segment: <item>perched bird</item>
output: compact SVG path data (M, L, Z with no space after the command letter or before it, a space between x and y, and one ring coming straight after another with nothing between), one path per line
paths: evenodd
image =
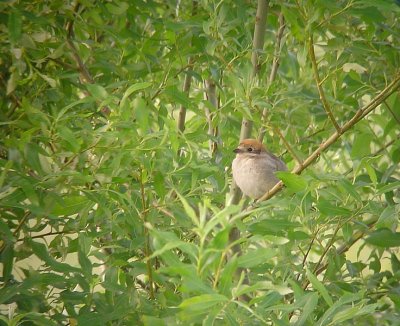
M280 181L275 175L275 172L280 171L286 171L287 167L285 163L273 154L267 151L263 144L255 139L244 139L234 151L236 153L236 157L232 163L233 178L238 186L244 194L254 199L258 199L271 189Z

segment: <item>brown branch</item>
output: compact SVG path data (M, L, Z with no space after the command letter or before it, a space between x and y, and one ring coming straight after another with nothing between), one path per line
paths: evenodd
M180 132L183 132L185 128L186 113L187 109L186 106L182 104L180 108L178 117L178 121L177 125ZM190 74L186 73L184 80L183 88L183 92L187 94L189 94L190 89L192 80L192 76ZM188 61L188 65L190 66L192 65L194 61L193 57L190 57Z
M41 238L54 235L65 234L76 234L76 231L51 231L49 232L33 236L30 236L29 239L32 239ZM21 242L25 240L25 238L20 239L16 240L17 242Z
M258 0L253 41L252 57L251 60L253 67L253 79L257 76L260 70L259 59L261 50L263 49L265 34L267 11L269 2L266 0ZM253 121L243 118L241 128L239 140L250 138L253 124ZM240 200L242 195L240 189L239 189L233 179L230 191L230 204L237 204Z
M400 73L398 73L392 82L388 85L373 99L368 104L361 108L359 108L352 118L348 122L343 125L340 132L338 131L334 132L327 140L320 144L320 145L309 157L304 160L302 165L298 165L293 169L292 173L299 174L316 160L320 155L324 151L337 141L343 134L349 130L356 124L377 107L387 98L400 87ZM282 181L278 182L271 190L261 197L258 201L263 201L271 198L282 189L284 185Z
M326 112L329 118L338 132L342 132L340 127L336 121L329 104L326 98L325 93L322 87L321 81L319 76L318 67L316 60L314 49L313 37L314 36L310 35L309 40L309 53L312 65L314 76L314 77L319 94L321 101Z
M94 83L94 80L91 75L79 54L79 52L75 45L73 41L74 31L73 32L74 26L74 20L72 19L67 22L66 26L67 36L67 44L71 50L73 58L77 64L78 70L80 73L82 82L87 83ZM73 11L75 15L78 11L80 7L80 3L78 2L77 2L73 10Z
M253 41L253 49L251 61L253 66L253 78L255 78L259 73L261 67L259 61L260 53L263 48L265 35L267 11L269 2L266 0L258 0ZM233 255L237 254L241 255L241 248L237 241L240 237L240 231L235 227L233 227L229 235L230 243L236 243L232 248ZM250 137L252 129L253 122L243 117L240 135L240 140ZM232 181L230 192L230 200L229 204L238 204L242 195L240 189L232 179ZM239 268L236 272L236 275L240 275L243 269ZM245 295L242 300L246 301L249 299ZM243 282L248 282L247 276Z

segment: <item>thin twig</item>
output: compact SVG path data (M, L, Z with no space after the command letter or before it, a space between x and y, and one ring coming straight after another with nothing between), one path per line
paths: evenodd
M217 150L217 142L212 139L217 135L217 129L213 127L213 123L214 113L210 111L210 109L205 105L205 114L208 126L208 134L210 138L209 143L209 148L211 153L214 154ZM216 94L216 86L215 82L211 79L204 80L205 91L204 96L205 94L205 99L209 101L212 107L216 110L218 110L219 103L218 102L218 98Z
M67 36L67 44L71 50L72 54L73 57L78 67L78 69L80 73L82 81L88 83L94 83L94 80L88 70L86 66L81 58L79 54L79 52L75 45L73 41L74 31L73 33L74 25L74 20L72 19L67 22L66 26ZM78 11L80 7L80 3L78 2L77 2L73 10L73 11L75 15Z
M302 160L299 158L290 145L286 140L284 136L278 127L273 127L275 134L276 132L281 139L289 153L294 157L298 164L299 165L301 166L302 164Z
M346 252L359 240L375 225L378 219L379 218L374 218L374 219L367 223L366 226L368 228L364 231L359 231L354 234L351 239L344 244L339 247L336 251L336 255L341 255ZM325 263L325 264L318 268L315 272L316 276L322 273L328 266L328 262ZM303 288L305 288L309 285L304 283Z
M328 252L333 245L336 239L336 236L338 232L342 226L342 223L337 223L336 227L328 243L324 249L323 253L321 254L317 263L314 270L314 274L317 271L325 257Z
M310 35L309 40L309 53L312 66L313 69L314 77L319 94L321 101L326 112L329 118L338 132L341 132L341 129L336 120L333 114L329 104L326 98L325 93L322 87L320 77L319 78L318 66L316 60L314 49L313 37L314 36Z
M65 234L76 234L76 231L66 231L62 230L64 231L52 231L45 233L37 235L31 236L30 235L29 239L43 238L44 237L56 235ZM20 242L21 242L25 240L25 238L22 238L15 241Z
M268 86L270 86L273 82L275 80L280 63L280 58L282 43L283 36L286 25L284 17L282 12L281 12L278 17L279 23L279 28L276 37L275 47L274 52L274 56L271 69L270 75L268 81Z
M331 20L337 16L341 14L353 6L353 0L352 0L348 2L344 8L333 14L324 20L320 23L318 24L316 28L318 28L325 24L327 22Z
M19 221L19 222L16 228L13 233L13 236L16 237L23 226L26 222L31 213L30 211L27 211ZM0 240L0 254L2 253L6 245L6 243L4 240Z
M400 124L400 120L396 115L388 104L386 100L382 102L386 105L385 106L391 114L398 124Z
M314 235L307 249L307 252L304 254L302 262L302 266L305 267L306 262L309 255L311 251L313 245L315 241L320 230L320 228L317 228L317 230ZM297 280L299 280L301 275L301 273L300 272L297 276Z

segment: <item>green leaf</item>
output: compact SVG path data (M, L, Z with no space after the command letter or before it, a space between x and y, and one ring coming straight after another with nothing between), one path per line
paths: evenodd
M275 218L277 219L265 219L254 223L249 225L249 230L251 233L264 235L268 234L277 235L283 235L288 232L292 232L296 228L301 227L301 223L289 221L285 219L281 219Z
M57 81L53 78L39 72L37 72L38 75L49 84L52 88L56 88L57 86Z
M56 261L53 257L50 256L49 252L49 248L44 245L44 244L30 240L29 239L28 243L37 257L44 261L46 265L53 269L54 271L62 273L69 273L78 272L79 274L80 270L79 269L70 265Z
M116 4L108 3L106 5L107 10L112 14L116 15L120 15L125 14L129 7L129 3L125 2L116 2Z
M58 133L63 140L64 140L64 144L67 150L71 151L71 152L75 153L79 152L80 148L81 140L76 137L74 132L70 129L63 125L58 127Z
M276 173L276 176L283 181L283 182L287 188L294 192L300 192L306 190L308 185L307 181L302 176L290 173L291 172L288 172L280 171Z
M398 223L398 212L396 212L396 207L391 205L389 205L384 209L379 217L379 218L376 225L377 228L385 228L390 229Z
M250 268L265 263L273 257L275 257L277 254L276 250L268 249L270 248L258 248L254 250L249 250L248 252L243 255L239 256L237 260L238 262L238 266L246 268Z
M9 281L12 274L14 264L14 245L13 243L9 243L5 245L5 247L0 246L0 249L2 249L0 256L0 261L2 262L3 266L2 280L3 284L5 284Z
M149 82L144 82L142 83L138 83L130 86L125 92L122 98L120 103L120 107L124 107L127 103L129 96L136 92L147 88L151 86L153 84Z
M351 216L352 212L349 209L331 204L331 202L327 200L320 200L318 204L317 205L318 210L324 215L329 216Z
M163 247L154 251L149 258L150 259L161 255L165 252L178 247L185 245L185 242L178 240L174 241L170 241L166 243Z
M106 99L109 95L107 91L103 86L96 84L86 84L86 87L88 91L94 98L98 100L102 100Z
M228 298L222 295L218 294L205 294L197 296L181 301L183 302L178 306L182 309L196 312L207 312L207 310L214 307L215 305L227 302L229 301Z
M319 292L329 306L331 306L333 305L333 301L329 294L328 290L325 287L321 281L319 281L317 277L307 268L306 270L306 274L308 279L316 290Z
M187 293L194 293L199 294L197 293L206 294L213 294L214 290L208 284L204 282L195 274L191 274L183 277L183 283L182 281L181 291Z
M397 254L391 253L391 266L394 273L396 273L400 271L400 262L396 255Z
M339 184L346 190L348 194L358 201L360 202L362 201L361 194L360 196L358 189L357 191L357 187L348 180L343 178L344 179L339 180Z
M179 198L183 205L184 209L186 213L192 221L195 226L200 227L199 220L196 213L193 208L189 205L188 201L178 192L176 192Z
M14 73L13 71L7 81L6 94L9 95L15 90L18 85L19 75L14 70Z
M78 261L82 269L83 273L88 280L92 279L93 276L92 271L92 263L88 257L87 255L89 252L91 239L86 236L87 235L81 234L80 234L78 239L79 239Z
M133 102L133 104L134 114L137 120L138 124L138 129L143 130L141 131L146 132L148 128L149 124L149 114L150 114L148 106L145 100L141 97L136 97Z
M8 26L9 38L12 43L15 43L19 41L21 37L22 31L22 17L20 11L14 8L10 13L8 19Z
M70 195L64 197L58 202L55 203L52 209L51 213L56 216L70 216L81 212L84 208L93 206L93 202L86 197L82 195Z
M210 248L214 248L218 250L222 250L225 249L228 243L229 238L230 228L225 228L217 233L213 239L210 244Z
M299 318L295 324L295 326L300 326L305 324L314 311L318 303L318 294L316 293L310 293L305 295L302 299L303 305L303 310Z
M337 313L334 317L332 321L333 324L338 324L351 319L354 319L355 317L367 314L371 314L375 312L375 311L378 306L378 304L371 304L363 307L360 307L360 305L348 307L345 309Z
M334 303L328 310L326 310L322 317L318 320L317 326L320 326L331 325L330 322L332 319L343 306L350 303L353 303L360 300L364 297L363 293L357 293L353 294L349 293L344 293L344 295L342 296L336 301Z
M371 152L370 145L372 140L372 136L370 134L362 133L360 134L355 135L355 138L353 142L351 154L352 159L360 159L370 154Z
M21 178L19 181L18 185L19 185L26 196L33 205L39 205L39 198L35 188L35 186L31 179L27 178Z
M192 103L187 94L179 90L175 87L170 87L166 89L165 88L164 93L170 97L173 103L178 103L182 105L187 108L190 108L192 105Z
M154 176L154 188L157 193L158 196L162 199L164 198L167 192L167 190L165 186L165 179L163 173L157 171Z
M25 147L25 155L27 163L33 170L40 174L44 173L41 162L40 161L39 155L43 150L36 144L32 143L28 143Z
M370 234L370 235L366 240L367 243L380 247L388 248L392 247L396 247L400 246L400 233L398 232L392 232L391 230L387 229L379 229Z
M236 257L231 257L233 258L230 258L222 271L220 279L218 285L219 292L223 294L224 295L229 296L231 292L233 284L233 280L235 275L235 271L236 271L238 265Z
M396 181L396 182L391 183L383 186L378 189L377 194L378 195L379 195L392 191L399 189L400 189L400 181Z

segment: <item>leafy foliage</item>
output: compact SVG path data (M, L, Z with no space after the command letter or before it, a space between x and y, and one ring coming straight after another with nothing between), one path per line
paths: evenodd
M394 1L269 1L267 27L259 76L254 79L251 59L256 3L239 1L130 1L99 2L90 0L73 3L58 1L9 1L1 4L0 103L0 215L1 258L0 325L54 325L175 325L179 324L230 325L314 325L393 324L398 320L400 309L399 214L400 94L396 86L385 99L378 98L378 106L322 152L317 162L300 174L280 173L287 188L267 201L255 204L228 205L232 151L237 143L242 118L253 120L255 129L267 128L265 143L271 151L281 156L292 170L337 132L327 110L327 105L339 127L344 125L393 81L399 80L400 8ZM267 82L273 59L280 57L277 78ZM281 12L286 23L280 48L276 49ZM176 126L182 111L186 114L184 133ZM210 86L215 86L218 107L213 104ZM235 227L241 232L238 240L230 241ZM183 85L190 79L190 90ZM266 120L261 113L266 107Z

